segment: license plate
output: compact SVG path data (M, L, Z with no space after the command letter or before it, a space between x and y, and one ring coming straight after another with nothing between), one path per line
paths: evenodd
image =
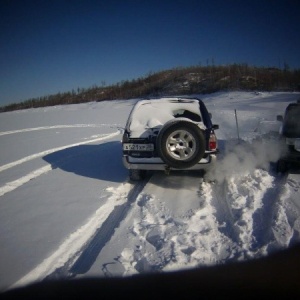
M127 144L123 144L123 150L128 151L153 151L154 149L154 145L152 144L139 144L125 143Z

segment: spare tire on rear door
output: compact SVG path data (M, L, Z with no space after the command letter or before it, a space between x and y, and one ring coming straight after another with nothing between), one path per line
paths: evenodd
M178 169L182 169L189 168L193 166L198 163L203 156L205 152L205 138L203 133L201 129L195 124L187 120L180 120L172 120L166 123L161 129L157 138L157 143L156 145L158 153L162 160L170 167Z

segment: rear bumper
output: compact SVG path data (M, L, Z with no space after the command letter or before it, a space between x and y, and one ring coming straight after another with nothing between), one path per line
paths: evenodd
M159 158L133 158L127 155L123 155L123 163L125 167L125 168L130 169L151 170L165 170L168 168L171 170L179 170L174 168L170 168ZM210 154L205 158L201 159L198 164L195 165L190 168L182 169L180 170L205 170L212 167L212 165L216 162L217 158L218 157L214 154Z

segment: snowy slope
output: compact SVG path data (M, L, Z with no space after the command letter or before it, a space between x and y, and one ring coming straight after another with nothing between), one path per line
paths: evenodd
M168 176L161 172L150 174L146 181L134 184L129 182L127 172L121 161L121 130L136 100L103 102L33 109L0 114L0 137L1 145L0 170L0 290L47 278L97 276L123 276L145 272L174 270L257 258L291 246L300 241L300 176L297 169L286 178L275 174L270 166L278 159L281 150L274 134L279 128L275 115L282 114L287 104L299 98L300 93L261 93L231 92L200 96L205 102L213 117L213 122L221 126L217 133L221 154L216 169L208 173L203 180L198 172L173 172ZM235 115L238 121L238 132Z

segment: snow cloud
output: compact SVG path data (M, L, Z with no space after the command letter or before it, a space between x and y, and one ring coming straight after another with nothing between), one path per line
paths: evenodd
M224 150L224 154L220 153L218 161L214 168L210 169L206 176L209 180L215 180L222 182L226 179L228 180L233 177L242 176L254 172L256 168L266 169L270 169L270 163L276 162L284 152L284 149L279 139L256 139L251 142L247 142L242 140L238 141L228 141Z

